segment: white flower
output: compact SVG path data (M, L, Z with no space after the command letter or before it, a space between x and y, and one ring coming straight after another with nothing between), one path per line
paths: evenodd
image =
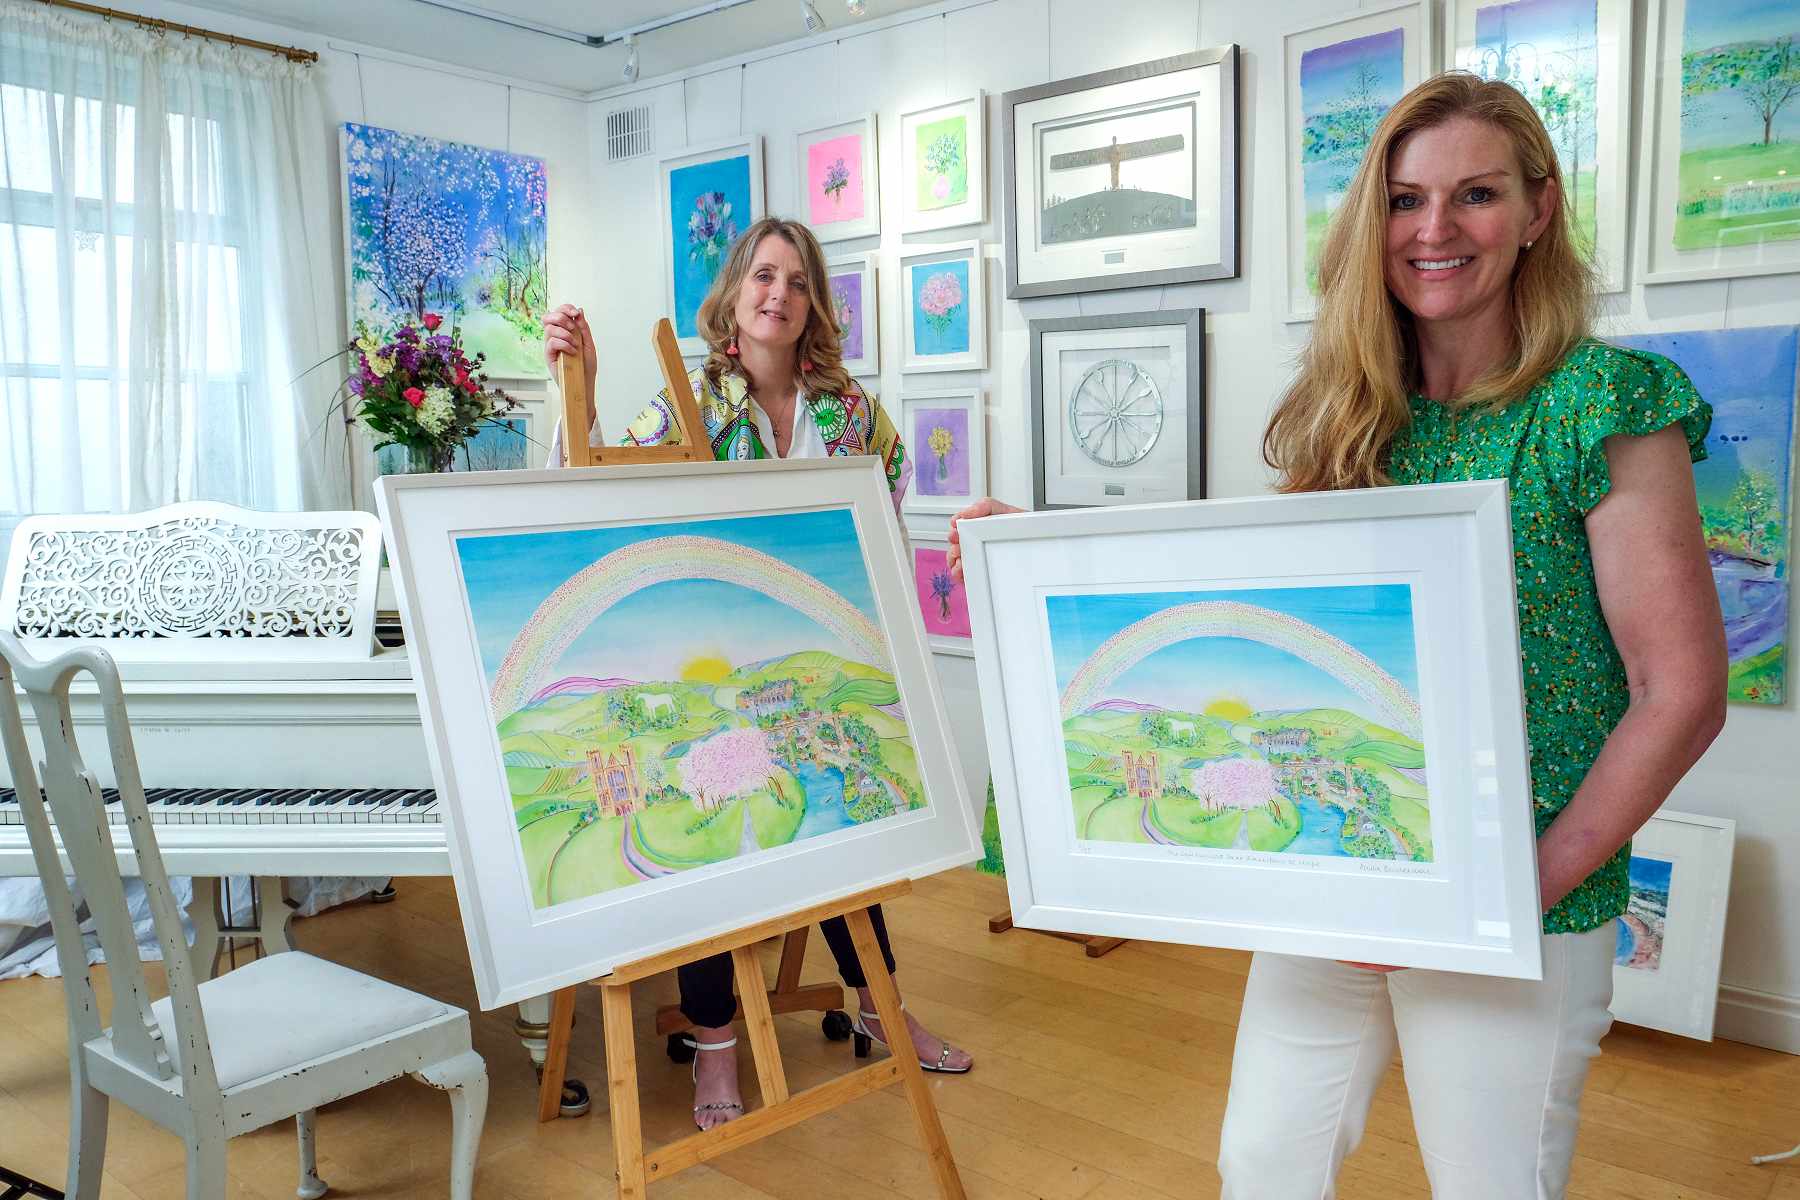
M416 423L427 432L435 435L446 429L454 418L454 406L448 389L436 386L426 389L425 398L414 414Z

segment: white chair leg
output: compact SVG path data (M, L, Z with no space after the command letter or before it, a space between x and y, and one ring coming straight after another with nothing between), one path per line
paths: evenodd
M485 1118L488 1088L487 1074L484 1061L471 1050L451 1059L424 1068L414 1073L414 1077L429 1085L449 1092L452 1106L453 1130L451 1176L451 1200L471 1200L478 1147Z
M67 1200L97 1200L100 1192L108 1129L109 1096L89 1085L80 1071L74 1071L71 1080L70 1136L66 1193Z
M298 1200L318 1200L328 1192L328 1185L317 1175L315 1140L316 1110L306 1110L296 1114L299 1162L299 1182L297 1188Z
M186 1164L187 1200L225 1200L227 1181L225 1159L226 1138L222 1128L202 1128L187 1144Z

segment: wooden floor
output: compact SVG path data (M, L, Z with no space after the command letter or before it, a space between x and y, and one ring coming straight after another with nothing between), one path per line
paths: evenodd
M1132 1200L1217 1196L1215 1158L1247 955L1133 942L1096 961L1072 944L1022 931L989 935L984 920L1006 906L1002 885L965 869L934 878L887 910L909 1008L977 1055L972 1075L930 1079L970 1197L998 1200ZM1800 1058L1725 1042L1708 1045L1622 1027L1610 1036L1590 1078L1571 1195L1598 1200L1800 1200L1800 1166L1752 1167L1747 1159L1800 1142ZM801 1200L929 1199L936 1196L904 1101L893 1088L652 1187L650 1196ZM492 1091L476 1190L482 1198L612 1195L596 990L583 989L570 1072L596 1086L596 1111L582 1119L535 1124L535 1080L512 1030L512 1010L474 1015L475 1047L488 1061ZM447 1192L449 1112L442 1094L403 1079L324 1110L319 1120L319 1170L338 1197L441 1197ZM350 906L295 925L299 947L473 1009L474 997L454 894L447 880L401 880L396 904ZM56 1185L63 1178L68 1089L62 992L58 980L0 982L0 1163ZM1366 1141L1344 1167L1342 1197L1395 1200L1428 1195L1397 1065L1379 1093ZM167 1200L184 1195L183 1151L175 1140L115 1104L102 1195L110 1200ZM646 1136L664 1142L691 1130L688 1072L669 1063L648 1028L649 1007L671 996L671 981L637 989ZM296 1177L291 1123L233 1140L228 1160L234 1200L290 1200ZM821 1038L816 1017L788 1016L776 1022L796 1090L849 1068L850 1047ZM815 931L807 979L828 977L831 960ZM744 1092L754 1103L755 1079L744 1056Z

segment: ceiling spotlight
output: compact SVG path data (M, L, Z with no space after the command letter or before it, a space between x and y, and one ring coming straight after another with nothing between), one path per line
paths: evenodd
M800 6L807 34L814 33L826 28L826 23L810 0L801 0Z
M846 7L848 12L851 16L860 17L864 15L866 10L864 0L846 0Z
M628 83L637 81L639 73L639 60L635 33L626 38L627 55L622 71L622 79Z

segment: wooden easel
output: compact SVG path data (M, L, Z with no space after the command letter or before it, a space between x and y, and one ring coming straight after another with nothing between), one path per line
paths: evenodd
M805 932L812 924L838 915L845 918L884 1030L907 1029L897 990L886 968L868 911L872 905L911 893L911 882L903 880L835 901L821 904L617 968L612 974L590 982L601 990L612 1131L619 1200L644 1200L647 1184L757 1141L898 1080L912 1109L942 1198L963 1200L964 1190L917 1057L907 1045L886 1059L796 1094L790 1094L755 945L769 937ZM642 979L723 952L729 952L764 1104L735 1121L687 1136L647 1154L642 1135L630 985ZM555 994L540 1103L547 1095L554 1115L570 1045L575 994L569 987Z
M1034 929L1029 931L1084 944L1086 957L1098 958L1124 944L1129 939ZM989 933L1003 933L1014 928L1012 915L1009 910L988 919Z
M565 466L574 467L636 463L699 462L712 461L705 428L679 352L679 347L668 318L661 318L653 327L652 346L665 379L670 410L680 439L649 446L591 447L584 432L589 428L587 386L580 357L565 354L558 357L558 385L562 394Z

